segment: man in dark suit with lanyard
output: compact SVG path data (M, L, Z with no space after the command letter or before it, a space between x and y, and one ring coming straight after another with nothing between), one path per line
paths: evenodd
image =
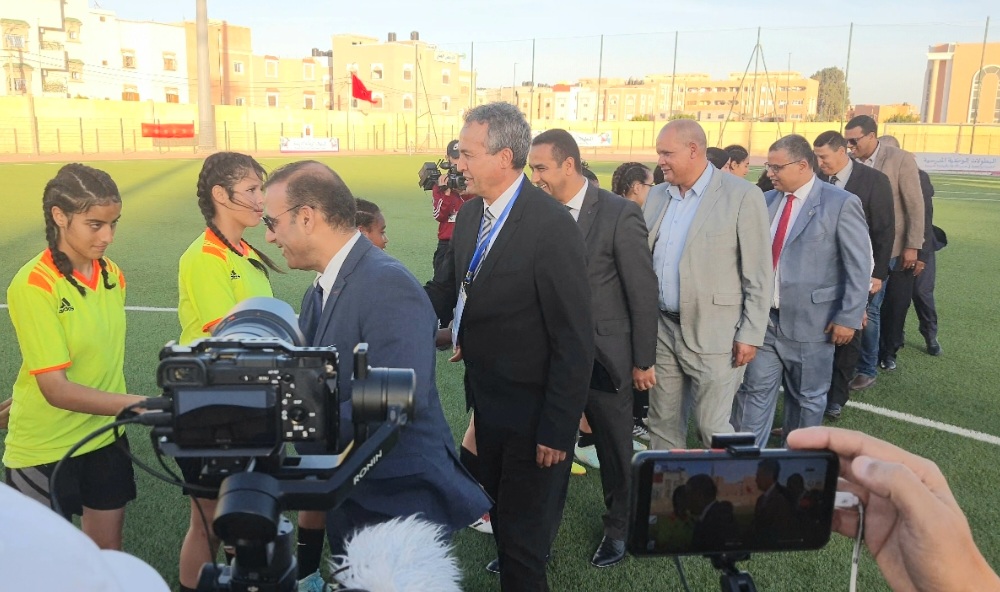
M593 326L583 238L572 217L563 206L527 181L523 173L531 139L529 125L514 105L493 102L468 111L459 139L459 169L466 178L468 191L476 195L459 211L448 257L441 270L425 287L439 317L454 306L455 360L464 360L467 404L473 408L482 485L497 503L490 513L497 546L502 589L522 591L548 590L544 565L559 526L566 495L575 436L590 384L594 351Z
M588 280L592 289L595 343L595 360L585 413L594 435L607 511L603 517L604 536L590 562L596 567L608 567L624 560L631 472L633 387L644 391L655 383L656 326L659 313L657 298L657 279L652 266L652 256L647 244L647 231L641 209L635 203L591 185L583 175L579 148L571 134L563 129L551 129L533 139L528 159L533 181L565 207L576 218L587 248Z

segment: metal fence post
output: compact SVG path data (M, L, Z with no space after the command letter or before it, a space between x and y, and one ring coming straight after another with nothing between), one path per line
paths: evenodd
M84 138L83 119L82 117L78 118L79 123L80 141L80 148L81 154L85 154Z
M120 123L120 135L121 147L121 151L124 155L125 151L124 126L122 117L119 121Z

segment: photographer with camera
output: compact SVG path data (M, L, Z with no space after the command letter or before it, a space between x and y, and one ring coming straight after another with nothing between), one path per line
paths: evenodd
M290 268L316 271L317 277L304 296L299 323L309 346L335 346L339 352L350 352L359 342L369 343L371 367L410 368L417 374L413 412L399 434L398 445L370 470L341 507L327 513L326 523L333 556L342 553L344 535L362 526L418 513L450 532L467 526L488 510L492 502L472 477L460 467L450 429L445 421L435 384L436 352L432 338L436 328L435 314L419 283L403 265L373 245L357 231L355 198L339 176L324 164L314 161L300 161L283 166L271 174L265 187L266 239L280 248ZM352 361L350 355L340 355L338 383L342 419L352 419ZM340 434L342 443L353 437L353 427L345 421Z
M433 267L435 275L439 271L451 240L458 211L464 203L475 196L465 193L465 185L464 178L457 171L457 164L459 157L458 140L453 140L447 145L448 174L440 174L432 190L433 217L439 222L438 233L438 244L433 257ZM451 319L441 319L442 326L446 326Z

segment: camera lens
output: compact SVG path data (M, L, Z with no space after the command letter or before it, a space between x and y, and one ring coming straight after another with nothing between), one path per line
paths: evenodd
M413 415L413 396L416 380L414 371L410 369L396 369L374 368L366 379L355 381L352 387L353 418L356 423L385 422L390 407L398 407L412 419Z
M236 340L261 338L282 340L293 346L303 346L305 340L299 328L294 311L288 303L274 298L256 297L244 300L236 306L218 323L213 331L213 337Z

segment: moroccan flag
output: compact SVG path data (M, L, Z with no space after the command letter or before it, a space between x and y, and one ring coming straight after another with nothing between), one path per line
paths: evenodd
M373 102L372 96L372 92L366 88L362 81L353 73L351 74L352 82L352 97L358 99L370 102Z

